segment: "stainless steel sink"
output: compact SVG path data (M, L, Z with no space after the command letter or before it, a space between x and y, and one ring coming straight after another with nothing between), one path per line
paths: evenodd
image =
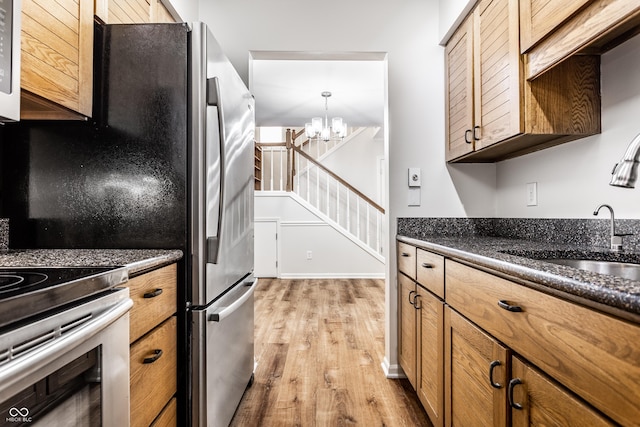
M632 280L640 281L640 264L624 262L598 260L580 259L574 259L557 258L553 259L543 259L543 261L569 266L575 268L603 274L611 275Z

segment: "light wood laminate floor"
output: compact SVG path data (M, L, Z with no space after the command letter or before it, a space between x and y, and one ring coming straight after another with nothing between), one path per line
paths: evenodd
M384 354L384 281L368 279L338 280L334 279L312 280L260 279L255 294L255 353L257 364L254 383L246 392L231 425L235 427L274 426L412 426L431 426L426 415L407 380L390 380L385 377L381 365Z

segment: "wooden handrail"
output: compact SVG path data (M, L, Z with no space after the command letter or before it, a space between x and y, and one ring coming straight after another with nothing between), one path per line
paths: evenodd
M385 210L375 202L354 187L342 178L330 170L296 146L293 146L293 150L300 154L304 158L311 162L331 176L336 180L366 201L377 210L383 214L385 213Z
M274 143L256 143L257 146L262 147L273 147L280 146L284 147L286 146L286 142L276 142Z

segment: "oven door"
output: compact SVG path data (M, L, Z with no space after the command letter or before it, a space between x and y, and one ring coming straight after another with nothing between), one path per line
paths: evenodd
M20 425L25 422L31 425L61 426L70 424L81 426L129 426L129 310L133 304L130 298L128 289L113 289L88 300L46 316L0 334L0 425Z

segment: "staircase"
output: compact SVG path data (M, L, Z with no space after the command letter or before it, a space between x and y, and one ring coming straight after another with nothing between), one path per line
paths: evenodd
M290 192L302 204L325 222L348 237L381 261L384 261L382 246L382 232L385 211L382 207L333 171L323 165L322 161L345 144L362 133L367 128L358 128L342 141L327 143L315 140L295 141L305 132L288 129L285 143L257 144L260 161L256 168L256 191Z

